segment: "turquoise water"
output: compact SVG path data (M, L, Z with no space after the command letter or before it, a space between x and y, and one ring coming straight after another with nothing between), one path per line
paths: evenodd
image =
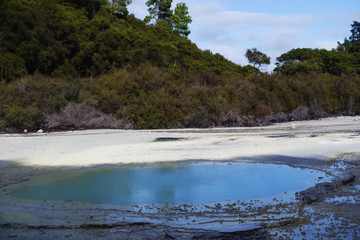
M132 205L139 204L192 204L211 203L227 201L243 201L276 197L287 192L287 196L293 197L294 193L314 185L316 180L320 177L325 177L325 173L307 169L295 168L284 165L241 163L201 163L193 164L161 164L142 167L117 167L109 169L94 170L76 173L54 180L49 177L24 184L9 193L16 197L34 200L69 200L87 202L99 204Z

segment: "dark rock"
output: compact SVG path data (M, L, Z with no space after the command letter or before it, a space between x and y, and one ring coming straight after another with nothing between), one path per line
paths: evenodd
M340 179L341 184L346 185L350 183L355 181L356 177L355 175L349 172L344 174L340 177L339 181Z
M268 138L295 138L295 135L291 134L284 134L282 135L276 135L268 136Z
M323 197L321 193L316 187L312 187L312 188L307 189L303 191L299 192L296 193L296 198L301 202L305 204L310 204L316 201L322 200L323 198Z
M305 204L310 204L317 201L322 201L328 195L332 194L336 192L337 184L336 182L326 182L324 183L320 183L313 187L307 189L303 191L296 193L296 196L298 200Z
M320 183L314 186L303 191L299 192L296 193L296 198L305 204L310 204L317 201L322 201L327 196L335 194L338 188L344 185L346 185L354 181L356 177L351 173L344 173L342 176L332 182L328 182Z
M160 138L156 138L155 141L175 141L184 140L187 138L182 138L168 137L158 137Z

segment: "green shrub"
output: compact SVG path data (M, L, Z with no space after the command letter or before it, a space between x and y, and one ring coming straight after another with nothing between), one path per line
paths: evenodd
M38 129L42 127L44 116L43 112L38 108L34 106L29 106L23 107L15 105L12 106L9 106L5 109L3 119L3 123L4 127L11 129L20 130L28 129L29 131L33 131Z

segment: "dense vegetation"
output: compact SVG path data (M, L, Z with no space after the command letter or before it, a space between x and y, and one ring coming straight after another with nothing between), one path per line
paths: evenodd
M127 1L88 0L84 1L60 0L4 0L0 5L0 131L11 131L36 130L40 128L55 129L84 128L159 128L184 127L238 126L268 123L278 121L297 120L327 116L331 114L356 114L360 112L360 77L359 22L353 22L351 37L338 45L338 49L330 51L317 49L295 49L280 56L274 74L262 73L253 66L240 66L229 61L220 55L198 49L185 35L190 32L183 32L173 24L171 28L160 21L152 25L127 14L126 7ZM115 2L122 2L121 8L115 6Z

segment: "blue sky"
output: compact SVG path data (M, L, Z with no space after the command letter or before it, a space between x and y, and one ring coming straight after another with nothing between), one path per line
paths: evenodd
M247 49L254 47L270 56L272 64L263 70L272 71L277 57L294 48L324 48L330 50L337 47L337 43L350 35L351 23L355 20L360 22L360 0L257 0L253 1L245 0L173 0L173 7L178 2L186 2L194 22L190 25L191 33L188 37L202 50L208 49L214 53L219 53L228 59L238 64L247 65L247 60L244 56ZM134 0L129 7L129 11L142 20L147 13L146 0Z

